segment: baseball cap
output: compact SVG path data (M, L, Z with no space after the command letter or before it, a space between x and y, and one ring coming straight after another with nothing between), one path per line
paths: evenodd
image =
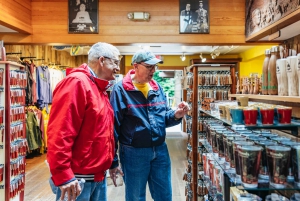
M150 65L154 65L158 63L163 63L163 61L157 58L156 57L151 51L142 49L138 51L133 55L132 60L132 64L134 63L138 63L143 62Z

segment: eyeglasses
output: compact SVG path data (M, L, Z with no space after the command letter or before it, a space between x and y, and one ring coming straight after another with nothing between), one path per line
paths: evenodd
M103 57L112 61L116 66L120 66L120 60L115 59L104 56ZM98 60L100 58L99 56Z
M139 64L145 67L149 70L150 70L150 71L154 69L157 70L158 69L158 65L147 65L147 66L141 63L136 63Z

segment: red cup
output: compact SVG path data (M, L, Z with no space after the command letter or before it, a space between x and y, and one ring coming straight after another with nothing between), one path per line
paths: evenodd
M278 107L277 110L278 120L280 124L289 124L291 123L292 109L291 107Z
M273 125L274 117L274 109L272 108L260 108L261 118L262 124L265 125Z
M243 112L244 114L244 121L245 125L252 126L252 125L256 125L257 121L258 112L256 108L244 108Z

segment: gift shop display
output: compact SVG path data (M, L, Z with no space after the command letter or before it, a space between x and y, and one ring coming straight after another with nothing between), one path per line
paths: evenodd
M0 135L0 200L7 201L24 201L25 173L25 158L28 145L26 137L25 114L25 90L27 83L27 76L24 70L24 66L13 62L0 61Z
M189 142L189 159L192 169L192 174L188 174L188 167L186 177L193 183L197 178L199 188L204 190L199 190L197 196L210 200L223 200L227 201L231 200L230 186L234 186L239 190L251 192L258 194L253 197L241 196L235 200L267 200L271 196L266 192L273 192L277 189L281 194L275 196L291 198L289 191L300 191L299 182L299 174L300 164L298 163L299 159L300 142L292 138L279 135L272 131L277 130L289 130L291 135L297 136L300 123L292 117L292 107L278 104L271 104L260 102L255 102L247 96L239 95L236 101L232 100L217 100L213 92L206 92L202 86L204 78L199 78L199 72L202 69L195 65L190 73L190 80L189 95L193 112L188 120L188 124ZM268 67L268 71L273 71L277 59L273 59L278 56L278 46L273 48L272 53ZM268 93L275 93L274 89L278 90L273 76L268 80L271 87L268 87ZM195 134L198 140L197 147L197 159L194 159ZM187 200L192 200L190 199L193 189L189 183L188 187ZM199 174L195 175L193 168L196 161ZM253 93L254 89L250 87L244 89ZM275 70L275 77L277 82Z

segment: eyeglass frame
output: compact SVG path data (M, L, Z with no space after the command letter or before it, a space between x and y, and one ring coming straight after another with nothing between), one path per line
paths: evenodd
M149 70L150 71L154 69L157 70L159 67L157 64L148 66L143 65L140 61L139 63L136 63L142 65L143 66Z
M114 64L115 65L119 67L120 65L121 60L114 59L106 56L102 56L102 57L108 59L112 60L112 61ZM99 59L101 56L99 57L97 58Z

